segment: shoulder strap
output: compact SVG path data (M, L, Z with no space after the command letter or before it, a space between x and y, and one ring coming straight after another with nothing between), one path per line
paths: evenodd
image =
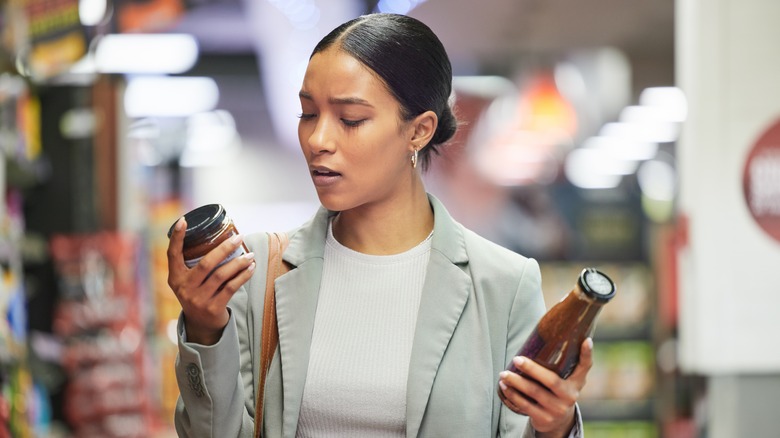
M268 233L268 242L269 246L265 293L261 340L260 381L258 385L255 418L255 438L261 438L264 403L264 392L267 374L273 354L278 344L278 327L276 317L276 310L274 284L276 278L290 270L288 266L282 259L282 255L289 242L287 233Z

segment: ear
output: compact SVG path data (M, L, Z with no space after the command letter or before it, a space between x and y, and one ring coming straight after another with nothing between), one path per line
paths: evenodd
M412 148L419 150L426 146L431 140L435 133L438 123L438 117L434 112L429 110L417 116L411 121L412 135L410 141Z

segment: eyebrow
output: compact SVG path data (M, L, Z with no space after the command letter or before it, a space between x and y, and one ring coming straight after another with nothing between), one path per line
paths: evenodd
M349 97L337 98L333 97L328 99L328 103L336 105L361 105L370 107L374 106L366 100L356 97ZM301 99L312 100L314 99L310 93L304 91L300 91L299 96Z

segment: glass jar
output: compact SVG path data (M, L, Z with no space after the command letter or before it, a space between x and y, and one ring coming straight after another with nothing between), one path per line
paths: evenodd
M183 255L185 264L190 268L194 267L207 253L214 249L225 240L239 233L232 220L227 214L223 206L219 204L207 204L192 210L184 215L187 225L183 243ZM227 256L217 267L237 257L249 252L243 242L235 251ZM172 235L175 223L168 230L168 238Z

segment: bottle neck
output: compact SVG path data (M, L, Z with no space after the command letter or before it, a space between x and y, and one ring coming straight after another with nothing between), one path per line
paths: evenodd
M553 306L539 323L538 329L544 337L544 333L565 332L572 334L576 334L589 332L604 303L596 300L589 296L581 289L579 285L575 285L575 287L559 302Z

